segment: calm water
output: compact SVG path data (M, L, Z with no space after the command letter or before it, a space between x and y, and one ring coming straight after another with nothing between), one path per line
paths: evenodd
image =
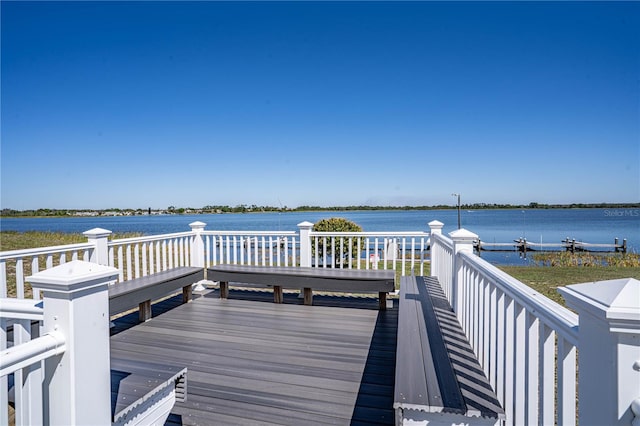
M366 231L402 231L429 230L427 223L437 219L445 224L442 232L447 233L457 229L457 210L428 210L424 211L371 211L321 212L254 213L244 214L141 216L119 217L27 218L14 218L0 219L0 229L22 231L34 230L79 233L97 227L107 229L117 233L126 232L141 232L145 234L156 234L189 231L188 224L194 221L206 222L208 230L297 230L297 224L304 221L315 222L323 218L334 217L345 217L357 223ZM485 242L510 242L523 236L533 242L558 243L567 237L591 243L614 243L614 238L627 239L629 249L637 252L640 248L640 209L537 209L531 210L508 209L504 210L493 210L461 211L462 227L474 232ZM489 254L483 253L483 257L495 263L525 263L516 252L511 253Z

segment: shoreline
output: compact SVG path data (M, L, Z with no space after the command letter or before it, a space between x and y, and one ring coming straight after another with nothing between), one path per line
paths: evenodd
M42 218L78 218L148 216L178 216L242 214L281 213L328 212L353 212L376 211L425 211L456 210L458 206L404 206L400 207L388 206L360 206L320 207L305 206L297 208L273 209L267 207L260 207L238 211L231 207L227 210L221 211L214 211L199 209L185 209L181 212L174 212L163 210L122 209L39 209L35 211L46 210L53 214L24 214L33 210L18 211L14 214L6 215L0 214L0 219L27 218L37 219ZM631 215L640 217L640 203L600 203L578 204L567 204L539 205L534 206L528 205L479 205L475 204L461 205L460 208L464 210L564 210L573 209L624 209L639 210Z

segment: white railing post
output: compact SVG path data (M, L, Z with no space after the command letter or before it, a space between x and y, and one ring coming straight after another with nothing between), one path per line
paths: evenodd
M452 280L453 280L451 302L452 308L458 316L460 315L463 310L462 304L461 289L464 284L464 274L462 268L462 262L458 253L464 251L473 253L473 243L479 236L463 228L449 233L454 245L453 257Z
M205 248L202 232L207 224L205 223L197 221L189 224L193 232L192 240L191 245L191 266L198 267L204 267L205 261L204 246Z
M432 238L430 241L430 258L431 256L430 265L430 277L438 277L438 268L440 264L438 257L438 251L433 249L434 245L434 241ZM428 223L430 230L430 235L441 235L444 224L442 222L435 220Z
M99 228L95 228L82 233L87 238L89 243L93 243L95 247L90 256L90 262L107 266L109 265L108 252L108 238L112 233L112 231Z
M197 221L189 224L192 230L193 234L191 242L191 266L205 268L205 245L202 233L206 225L207 224L200 221ZM194 291L201 291L205 290L204 284L207 280L203 280L195 284L193 288Z
M35 274L27 279L33 287L43 291L44 299L44 333L57 332L64 335L66 348L64 353L45 360L45 371L43 399L45 424L57 425L86 424L111 424L110 366L108 285L118 278L118 269L79 260L75 260Z
M579 424L583 426L596 425L627 425L640 423L640 418L636 417L635 422L632 405L637 404L640 397L640 281L631 278L572 285L558 289L565 299L568 306L576 310L579 316L578 341L579 356L578 360Z
M307 221L298 224L299 231L300 235L300 266L305 267L310 267L312 258L311 237L311 231L314 224Z

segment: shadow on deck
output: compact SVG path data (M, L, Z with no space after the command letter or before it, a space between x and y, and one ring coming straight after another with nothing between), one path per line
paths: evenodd
M137 325L137 312L117 319L112 330L111 347L112 356L154 362L166 362L187 367L187 400L175 406L166 424L353 424L394 424L393 400L398 310L396 299L392 310L379 311L377 298L314 295L313 306L304 306L296 294L286 293L283 305L274 304L272 292L233 289L228 300L220 300L216 289L196 296L192 303L181 305L181 295L153 305L153 320Z

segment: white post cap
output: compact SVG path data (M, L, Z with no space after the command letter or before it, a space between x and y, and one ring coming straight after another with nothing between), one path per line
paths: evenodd
M431 229L441 229L444 225L445 224L437 220L434 220L428 223L428 224Z
M204 228L206 225L206 223L200 221L196 221L189 224L189 225L192 229L193 230L199 230L204 229Z
M565 299L567 305L577 310L580 314L586 313L601 321L609 323L609 329L613 332L630 332L636 334L640 332L640 281L633 278L620 279L576 284L557 289Z
M306 221L302 222L297 225L299 228L312 228L314 224L310 222Z
M78 260L74 260L32 275L26 279L35 288L43 290L64 293L72 293L106 284L110 281L115 281L119 273L118 269L111 267L89 262Z
M478 235L474 233L463 228L456 230L449 233L449 237L450 236L452 240L457 241L462 241L460 242L477 240L478 239Z
M100 228L93 228L93 229L83 232L83 235L87 237L88 238L95 238L106 237L112 234L112 231Z

